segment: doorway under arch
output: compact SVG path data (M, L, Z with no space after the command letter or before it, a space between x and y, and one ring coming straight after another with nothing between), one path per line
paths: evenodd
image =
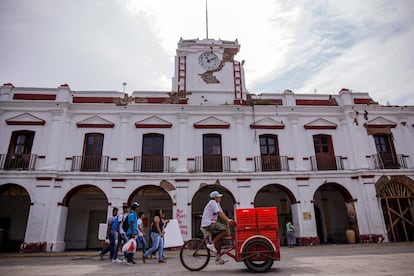
M384 176L377 181L376 186L377 196L380 200L389 240L395 242L414 241L414 181L406 176L392 176L389 178Z
M30 196L25 188L19 185L8 183L0 186L0 230L0 250L8 252L18 252L20 249L20 245L24 242L31 202Z
M76 187L69 191L63 200L62 205L67 208L68 208L67 213L65 233L64 241L66 250L77 249L97 249L102 248L102 241L98 240L98 231L100 223L106 223L108 211L108 199L101 189L92 185L82 185Z
M288 220L292 222L292 214L291 205L297 202L296 198L291 191L287 188L279 184L269 184L260 189L257 193L254 200L254 207L277 207L279 226L278 231L281 245L286 245L286 235L287 235L285 227L284 227Z
M236 201L232 193L226 188L218 184L212 185L201 185L200 189L194 194L191 204L192 216L192 237L203 237L201 230L200 232L201 219L204 208L210 199L209 193L216 190L223 195L222 199L220 204L223 210L227 217L232 218L234 217Z
M169 219L173 217L173 202L171 197L167 190L162 187L154 185L145 185L140 187L133 192L128 199L128 204L131 204L133 202L138 202L140 205L138 212L143 212L145 216L143 220L144 231L149 238L149 228L151 221L154 216L157 209L164 209L166 219ZM166 186L167 189L170 186Z
M334 243L347 243L346 231L349 229L353 229L357 240L359 234L354 205L354 201L348 190L341 185L336 183L327 183L320 186L316 191L313 198L315 213L315 217L317 229L317 233L321 244Z

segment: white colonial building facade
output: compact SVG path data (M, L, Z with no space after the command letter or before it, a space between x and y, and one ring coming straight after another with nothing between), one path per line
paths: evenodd
M218 190L224 194L222 205L229 216L233 218L236 208L277 206L279 216L279 234L283 245L285 221L292 218L300 245L347 242L346 230L353 229L358 242L399 241L414 241L414 106L381 106L366 93L358 93L345 89L331 95L297 94L287 90L282 93L254 95L245 88L243 64L235 59L240 47L237 41L205 39L180 40L178 45L171 91L135 91L129 96L115 91L74 91L66 84L53 88L27 88L4 84L0 91L0 218L1 246L3 250L15 250L24 242L26 251L34 250L58 252L70 249L96 248L102 246L97 238L98 224L104 222L113 208L138 200L147 218L152 218L155 208L164 208L169 218L177 218L184 241L199 234L200 215L211 191Z

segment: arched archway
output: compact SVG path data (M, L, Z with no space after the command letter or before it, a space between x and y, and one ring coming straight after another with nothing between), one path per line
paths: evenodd
M149 230L150 223L154 215L156 210L161 208L165 210L166 219L172 218L173 212L173 202L171 197L168 192L174 189L172 185L168 185L162 181L161 186L151 185L145 185L140 187L133 192L128 199L128 204L131 204L133 202L139 202L140 206L138 212L144 212L145 216L143 220L144 231L147 233L148 238L150 229Z
M321 243L347 243L346 230L353 229L357 238L359 233L357 223L354 205L354 200L348 190L338 183L324 183L316 191L314 195L313 200L315 211L315 216L318 236Z
M277 207L279 226L278 232L280 236L281 243L283 244L287 241L285 240L286 234L285 224L288 220L292 221L292 214L291 205L297 202L297 201L293 193L287 188L279 184L270 184L261 188L257 193L254 200L254 207Z
M224 213L230 218L234 218L235 206L236 202L234 196L229 190L218 183L212 185L200 185L200 189L194 194L191 204L192 214L192 237L201 237L203 236L200 230L201 221L201 217L205 206L210 199L209 195L212 191L216 190L220 192L223 196L221 203L222 208Z
M68 192L62 202L62 206L67 207L67 214L64 240L66 249L96 249L102 247L102 242L98 240L98 235L99 223L106 223L108 210L108 199L101 189L92 185L82 185L74 188Z
M9 183L11 184L5 184L0 186L0 229L3 229L0 233L1 236L0 251L13 251L18 252L22 243L24 242L31 202L30 196L25 188L19 185Z
M379 198L381 205L387 230L388 238L391 241L397 242L406 241L414 241L414 181L406 176L391 176L390 178L384 176L377 181L376 186L377 197Z

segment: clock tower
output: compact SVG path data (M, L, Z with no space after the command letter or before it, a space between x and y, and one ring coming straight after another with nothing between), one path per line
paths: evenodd
M236 104L241 105L246 103L246 90L245 86L243 64L233 58L239 52L240 46L237 40L231 41L208 39L198 40L200 39L180 39L177 50L177 54L175 58L175 73L172 82L172 91L178 95L181 99L188 99L188 104L199 104L203 105L220 104Z

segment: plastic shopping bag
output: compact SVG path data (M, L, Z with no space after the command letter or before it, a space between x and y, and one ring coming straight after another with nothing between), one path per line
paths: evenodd
M136 250L137 245L136 240L131 238L132 239L130 239L123 245L122 250L124 252L130 253L134 253Z

